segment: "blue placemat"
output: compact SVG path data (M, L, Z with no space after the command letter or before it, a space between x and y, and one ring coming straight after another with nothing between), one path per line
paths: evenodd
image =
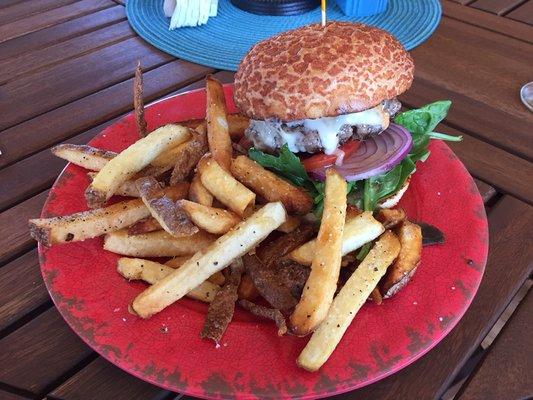
M304 25L320 22L320 8L297 16L261 16L245 12L233 6L229 0L219 0L218 15L210 18L205 26L190 28L180 28L169 32L169 19L163 15L163 0L128 0L126 10L129 22L133 28L142 38L163 51L185 60L220 69L236 70L239 62L252 45L277 33ZM388 8L384 13L368 17L348 17L343 14L334 2L330 0L327 12L328 20L351 21L358 21L387 30L399 39L408 50L415 47L427 39L437 27L441 16L441 7L438 0L389 0Z

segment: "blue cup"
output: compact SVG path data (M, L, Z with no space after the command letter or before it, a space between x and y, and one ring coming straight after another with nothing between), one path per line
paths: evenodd
M387 0L335 0L337 4L345 15L350 16L361 17L373 15L378 14L385 11L387 7Z

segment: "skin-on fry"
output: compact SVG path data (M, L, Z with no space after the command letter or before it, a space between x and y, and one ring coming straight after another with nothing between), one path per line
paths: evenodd
M176 203L176 206L184 212L196 226L208 232L215 234L223 234L227 232L242 220L237 214L224 209L211 207L206 206L186 200L181 200Z
M381 305L382 303L383 298L378 288L377 287L372 290L370 297L374 303L375 302L377 305Z
M238 299L254 300L260 295L258 291L250 277L247 273L242 275L240 284L238 290Z
M139 197L139 193L133 180L130 180L126 181L116 190L115 195L131 197ZM95 172L88 172L87 175L91 181L93 180L97 173Z
M141 235L129 236L126 229L107 234L104 240L104 249L121 255L135 257L170 257L186 255L191 255L205 248L210 244L215 241L216 237L206 232L200 231L194 235L178 238L176 238L164 231L153 232Z
M144 259L120 258L117 264L117 271L125 278L129 280L141 280L150 284L154 284L158 281L174 271L174 269L162 264ZM220 288L219 286L209 281L205 281L190 291L186 296L198 300L205 302L211 302L217 292Z
M137 180L136 185L142 200L149 210L151 214L157 221L165 231L176 237L189 236L197 232L198 229L174 202L169 198L165 196L161 196L161 187L157 181L152 177L145 177Z
M233 151L229 131L227 116L226 106L223 87L221 83L209 74L206 79L207 111L206 109L207 132L209 151L211 152L213 159L217 161L220 166L226 170L229 170Z
M381 285L381 290L384 298L388 298L394 295L407 284L416 271L421 258L422 246L422 234L420 226L406 220L400 227L395 230L401 245L401 250L394 264L389 268Z
M226 267L234 260L251 250L281 224L285 221L286 213L280 202L268 204L244 221L239 224L232 230L218 239L205 250L197 253L180 268L136 297L131 308L142 318L147 318L163 309L178 300L191 290L210 276Z
M155 218L151 217L148 217L138 221L134 224L128 227L128 235L138 235L156 231L162 230L162 228Z
M388 231L380 237L380 238L356 270L351 276L336 296L330 308L326 318L313 334L311 338L299 356L297 362L299 366L309 371L317 371L327 360L337 346L346 330L361 307L365 302L401 249L399 241L392 232Z
M242 155L232 160L231 167L231 172L236 179L270 202L277 201L281 201L284 205L288 213L303 214L310 212L313 206L313 200L307 192L280 178L275 174L267 170L257 163L246 156Z
M377 220L382 223L385 229L391 229L402 223L406 218L406 214L403 209L397 208L399 209L380 209L377 214L376 217Z
M321 223L316 243L316 248L311 267L311 272L307 280L300 300L290 318L290 325L293 333L302 336L311 332L325 319L337 287L341 264L343 235L346 216L347 199L346 192L347 182L333 169L328 169L326 173L324 207Z
M196 131L191 131L193 138L180 146L182 150L175 161L169 184L175 184L185 180L191 173L201 158L208 150L207 145L206 133L205 132L206 128L202 125L195 130Z
M355 250L374 239L384 232L383 226L377 221L373 217L371 212L363 212L363 213L347 219L342 240L342 254L343 256ZM289 254L289 258L303 265L310 266L315 253L316 244L316 240L312 240L298 248Z
M53 147L51 151L54 155L81 167L94 171L99 171L112 159L116 157L117 153L99 149L86 145L60 144Z
M301 222L301 218L297 216L291 215L293 216L289 215L288 214L286 222L280 226L277 230L280 231L284 233L289 233L293 231L300 226Z
M191 258L191 256L179 256L171 259L164 264L174 269L176 269L182 266L185 262ZM220 271L219 271L209 277L208 280L209 281L215 284L220 286L224 284L225 280L224 274Z
M36 219L29 220L30 234L33 238L45 246L49 246L59 243L78 241L96 237L104 234L124 228L149 215L149 211L139 198L132 200L120 202L104 208L81 212L70 215L50 218Z
M134 101L135 121L136 119L137 130L140 138L146 137L147 133L147 124L145 118L144 112L143 91L143 79L141 65L139 60L138 62L135 71L133 86L134 95L133 97Z
M200 178L203 185L211 194L230 209L239 215L245 217L252 213L256 195L233 177L233 176L221 167L216 161L209 157L206 157L201 159L198 165L198 170L200 174Z
M189 194L189 199L194 202L206 206L212 206L213 202L213 196L203 185L200 178L199 174L195 173L190 185Z
M187 128L177 125L167 125L153 131L150 135L137 141L108 162L99 172L85 192L85 197L90 208L98 207L110 198L122 184L144 168L149 165L151 161L164 151L185 141L191 137Z

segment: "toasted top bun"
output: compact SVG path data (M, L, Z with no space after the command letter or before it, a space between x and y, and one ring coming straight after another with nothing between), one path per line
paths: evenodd
M408 89L413 81L414 63L399 41L383 30L362 24L339 22L330 22L325 27L315 24L285 32L256 44L242 60L235 76L234 97L236 106L249 117L255 119L275 118L284 121L319 118L362 111L378 105L381 101L395 97Z

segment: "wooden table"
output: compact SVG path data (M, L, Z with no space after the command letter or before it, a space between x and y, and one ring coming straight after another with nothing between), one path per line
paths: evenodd
M233 74L175 59L145 43L128 26L122 0L0 0L0 305L0 399L177 399L183 396L150 385L123 372L94 353L68 328L54 307L41 280L35 243L28 235L27 218L38 216L51 184L66 163L53 157L48 149L59 142L84 143L132 108L132 75L135 62L140 59L145 70L145 99L152 101L182 90L203 86L202 77L213 72L223 81L231 81ZM444 17L433 37L412 52L416 62L416 77L412 89L400 99L406 106L415 107L437 99L453 99L453 108L441 130L465 137L463 142L451 146L474 176L486 205L490 228L490 252L486 272L474 302L457 327L435 349L401 372L370 386L338 397L344 399L450 399L460 386L456 399L521 399L533 394L532 294L527 294L533 265L532 227L533 223L533 115L519 102L519 86L533 79L533 0L443 0ZM509 304L520 303L490 347L487 335L492 328L504 324L500 317Z

